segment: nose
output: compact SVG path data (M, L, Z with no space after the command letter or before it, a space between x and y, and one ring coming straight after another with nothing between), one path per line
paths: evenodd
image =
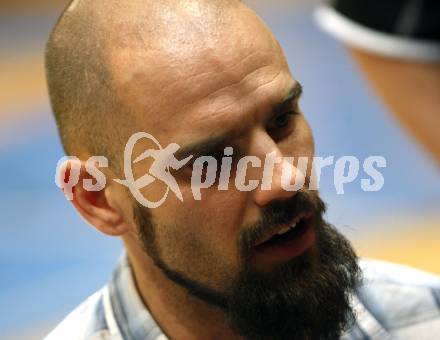
M261 184L254 192L254 200L257 205L264 206L275 200L281 200L293 197L299 189L303 186L305 175L300 169L293 165L293 159L285 158L278 152L274 152L271 156L266 156Z

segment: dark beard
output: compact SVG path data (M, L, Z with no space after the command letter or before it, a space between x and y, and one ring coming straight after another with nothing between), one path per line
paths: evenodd
M134 209L139 228L139 237L145 250L169 279L185 288L189 293L211 305L216 306L224 310L235 332L247 339L338 339L344 330L350 326L354 318L349 299L352 292L361 281L361 273L357 263L357 257L348 241L331 226L323 221L322 216L325 206L318 196L300 192L291 199L282 203L278 202L266 208L261 222L251 228L247 228L240 237L238 246L241 252L242 268L237 279L228 293L223 294L203 285L173 269L161 259L154 236L154 229L149 211L140 206ZM315 216L318 227L316 231L317 242L315 248L288 262L281 265L268 273L259 273L252 269L249 262L253 241L267 228L274 228L284 222L289 220L299 212L311 209L316 212Z
M354 319L354 315L350 305L350 294L359 283L361 276L356 256L347 240L332 227L324 224L317 235L318 247L316 254L309 251L281 266L269 274L260 274L253 272L242 273L229 298L228 312L232 327L247 339L339 339L343 331L349 327Z

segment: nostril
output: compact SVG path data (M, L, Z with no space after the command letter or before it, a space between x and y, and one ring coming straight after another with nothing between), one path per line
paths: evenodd
M257 188L254 192L254 200L257 205L262 207L267 205L274 201L293 197L297 191L290 191L283 189L279 178L277 181L273 181L271 187L268 189L264 189L261 187Z

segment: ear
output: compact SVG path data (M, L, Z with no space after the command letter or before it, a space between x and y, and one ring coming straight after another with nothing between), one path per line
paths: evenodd
M117 204L117 198L114 194L110 194L111 190L110 186L115 183L107 183L108 172L105 174L96 167L96 163L88 161L84 162L78 159L69 158L59 165L58 172L58 183L66 196L72 203L75 208L79 213L88 223L101 232L107 235L114 236L121 236L131 230L131 223L124 218L124 211L121 209L128 204L122 205Z

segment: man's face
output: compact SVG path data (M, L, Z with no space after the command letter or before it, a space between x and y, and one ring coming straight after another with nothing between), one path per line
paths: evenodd
M231 146L234 151L229 190L218 190L218 182L208 189L203 189L201 201L194 199L191 188L192 163L173 173L184 198L182 203L171 192L163 205L150 211L154 223L161 226L156 233L157 244L174 244L160 250L162 258L169 263L174 263L175 269L184 269L192 277L221 291L225 290L240 268L240 256L237 241L241 232L249 226L261 221L263 209L272 202L292 197L294 193L283 190L279 184L282 164L275 164L271 190L240 191L234 186L237 162L242 156L251 155L260 158L263 163L267 154L275 152L277 156L313 156L314 150L312 134L299 107L298 98L291 94L297 92L298 82L292 77L282 51L273 36L253 15L241 14L233 26L225 28L202 41L190 42L179 49L144 52L146 56L135 63L126 63L115 70L128 80L121 89L122 94L140 112L155 111L150 114L139 114L140 118L138 131L145 131L151 134L165 147L171 143L178 143L182 149L195 145L193 156L210 155L216 158L220 167L224 147ZM160 200L166 189L166 184L158 180L141 190L144 197L152 201ZM263 255L255 254L254 265L262 270L268 270L279 263ZM134 166L135 179L147 173L154 159L148 158ZM246 180L262 180L263 168L248 167ZM227 136L220 143L201 150L199 146L223 136ZM134 156L148 148L157 148L153 145L138 143ZM201 262L205 257L210 265ZM131 73L133 77L127 78L127 73ZM141 54L133 52L130 56ZM154 63L148 58L154 58Z
M139 114L139 131L145 131L151 134L164 146L175 142L195 156L210 155L216 158L220 164L224 148L230 145L234 150L229 190L218 190L218 182L209 188L202 190L202 200L194 200L191 188L192 164L173 173L182 193L183 203L171 193L160 207L149 210L135 203L140 245L169 277L208 302L228 310L238 330L247 336L263 335L265 331L247 329L243 316L261 314L261 296L257 292L280 292L274 296L279 313L302 312L302 318L312 317L321 306L309 302L316 296L316 301L324 303L333 289L339 291L326 302L341 307L344 313L348 309L345 292L355 284L347 275L356 272L355 260L350 248L340 236L325 224L321 216L325 208L316 193L303 190L298 193L285 191L280 185L283 163L275 165L270 190L257 189L247 192L238 190L234 185L237 162L244 155L253 155L264 161L266 155L274 152L279 157L312 157L314 153L313 136L298 103L298 82L292 77L284 56L276 40L255 16L243 7L228 26L208 33L181 36L177 33L165 45L145 51L140 48L129 50L124 46L114 51L115 73L120 85L120 94ZM165 193L166 185L158 180L142 189L142 194L151 201L158 200ZM147 172L153 160L147 159L134 166L135 179ZM279 238L271 236L298 220L299 229ZM263 168L248 168L246 180L263 179ZM295 239L295 252L286 250L286 238ZM282 318L264 326L271 334ZM134 156L153 145L137 145ZM332 322L338 330L342 321L339 315ZM305 328L312 328L317 324L308 320L303 322ZM343 255L334 254L336 246L342 247ZM249 302L255 294L253 303L244 304L246 293ZM309 231L301 240L302 227ZM292 175L300 170L291 165ZM297 331L298 336L312 333ZM304 173L307 183L310 173ZM324 280L321 288L318 276ZM308 244L301 248L302 241Z

